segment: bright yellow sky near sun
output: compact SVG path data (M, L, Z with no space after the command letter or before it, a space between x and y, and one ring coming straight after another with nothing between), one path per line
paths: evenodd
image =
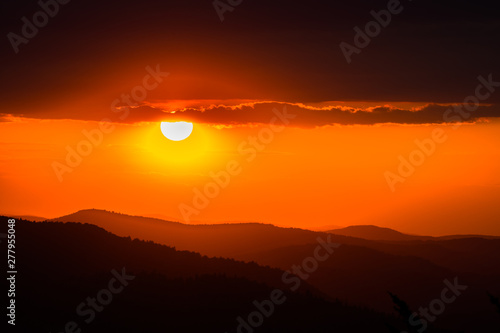
M95 146L91 154L83 158L82 163L63 175L63 182L59 181L52 167L54 161L64 162L67 146L75 147L84 137L81 130L98 128L97 122L64 120L19 120L0 123L0 182L3 190L0 211L4 213L55 217L88 208L98 208L139 215L158 214L183 222L179 204L193 205L194 188L201 189L213 179L209 175L226 169L228 161L236 160L241 170L215 198L209 200L208 206L192 216L192 220L201 222L246 221L268 222L278 225L310 228L328 225L376 224L405 232L436 235L451 233L471 233L500 234L498 223L500 191L500 122L495 120L461 127L454 131L451 125L431 125L329 126L312 129L289 127L275 135L252 161L248 160L251 154L238 151L238 146L249 147L248 136L255 136L267 125L218 128L204 124L194 124L193 133L187 140L176 142L165 139L160 130L160 123L118 124L112 132L104 135L102 144ZM405 182L396 184L396 192L391 191L384 176L385 171L397 172L399 154L407 157L416 147L414 140L429 138L436 127L443 128L448 137Z

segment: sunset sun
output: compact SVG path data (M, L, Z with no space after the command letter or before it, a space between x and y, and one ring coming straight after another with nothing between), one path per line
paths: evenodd
M170 140L175 141L181 141L187 138L191 135L193 128L193 124L188 122L161 122L161 131L164 136Z

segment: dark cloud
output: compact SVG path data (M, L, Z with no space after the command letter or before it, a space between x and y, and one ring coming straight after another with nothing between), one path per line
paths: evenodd
M189 121L214 125L220 125L233 126L255 124L267 124L276 116L275 111L288 113L295 116L288 126L310 128L331 125L371 125L391 123L398 124L436 124L458 122L473 122L483 118L495 118L500 117L500 105L479 105L476 110L468 112L461 104L445 105L429 104L416 108L404 108L387 105L361 108L346 105L316 106L311 106L300 104L277 102L256 102L225 106L220 103L192 108L183 108L172 113L172 108L155 107L146 105L130 108L126 107L118 109L114 112L109 111L106 118L114 122L128 123L166 121ZM92 117L90 113L80 119L98 121L104 118ZM47 118L42 114L40 118Z
M274 116L273 110L284 111L295 116L290 126L305 127L314 127L337 124L342 125L370 125L387 123L406 124L436 124L454 122L468 122L475 121L481 118L500 117L500 106L479 106L474 112L467 112L462 106L452 105L440 105L430 104L416 110L410 110L387 106L361 109L342 106L333 106L326 109L316 109L308 106L283 103L264 102L250 106L232 107L217 106L201 111L194 109L189 109L173 114L160 114L152 120L173 120L186 119L202 123L228 125L252 124L257 123L264 124L269 123ZM142 110L151 108L141 108L134 111L140 114ZM463 113L455 111L458 107Z

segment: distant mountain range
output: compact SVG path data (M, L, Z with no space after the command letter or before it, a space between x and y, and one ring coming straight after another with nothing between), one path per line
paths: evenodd
M338 227L333 229L328 229L328 227L312 228L311 231L317 231L352 237L378 241L402 241L425 240L445 240L454 239L473 238L500 239L500 236L482 235L475 234L465 235L451 235L434 237L430 236L413 235L402 233L393 229L371 225L354 225L342 228ZM6 215L15 218L38 222L45 221L67 221L71 220L75 221L86 220L92 216L98 216L98 214L105 214L109 213L116 214L123 216L145 219L161 220L165 223L183 223L177 222L173 222L166 216L159 214L149 214L145 216L135 216L94 209L89 209L85 210L81 210L72 214L67 215L56 218L50 219L43 217L27 215ZM198 222L188 225L220 225L235 224L239 225L246 224L261 224L259 223L240 223L234 222L210 224L205 224Z
M58 223L17 221L16 234L20 242L17 248L16 259L23 266L16 279L17 289L16 293L17 311L16 332L75 332L79 330L68 330L68 324L85 332L103 333L108 332L181 332L190 333L251 332L243 327L238 330L240 316L248 324L251 313L260 308L263 323L257 332L325 332L326 328L340 333L373 331L382 332L387 322L395 326L398 322L396 317L353 306L348 306L332 299L325 299L304 281L296 293L282 281L282 270L220 258L208 258L192 252L176 250L170 247L147 242L118 237L96 226L77 223ZM268 301L273 290L280 290L285 302L273 306L272 312Z
M301 244L308 244L315 243L319 233L307 230L290 228L281 228L268 224L251 223L237 224L197 225L191 225L157 219L126 215L99 210L83 210L76 213L50 220L60 222L73 222L90 223L103 228L117 235L149 240L175 247L181 250L188 250L197 252L210 256L234 257L258 250L269 250L280 247Z
M285 271L302 262L313 254L319 238L342 244L329 259L320 263L318 269L306 279L311 293L355 305L362 305L380 312L393 313L393 304L387 293L389 291L404 299L412 309L417 309L439 296L445 279L452 280L457 277L460 282L469 286L467 292L440 317L439 325L457 332L468 327L470 332L497 332L498 330L488 330L497 320L494 308L487 297L487 293L500 295L500 238L487 236L458 236L436 237L406 235L391 229L368 226L356 226L322 232L293 228L282 228L267 224L252 223L208 225L189 225L157 219L126 215L100 210L84 210L52 220L50 222L76 222L93 224L119 236L136 238L174 247L178 250L198 252L209 257L221 257L270 267ZM465 325L463 318L469 318ZM261 282L269 284L269 280ZM107 248L103 245L102 252Z
M5 214L8 216L12 218L28 220L28 221L32 221L39 222L49 220L46 218L37 216L27 215L13 215Z
M351 226L344 228L329 230L327 232L334 234L347 236L379 241L403 241L426 240L448 240L452 239L475 238L496 239L500 239L500 236L472 235L453 235L436 237L428 236L421 236L405 234L395 230L371 225L359 225L355 226Z

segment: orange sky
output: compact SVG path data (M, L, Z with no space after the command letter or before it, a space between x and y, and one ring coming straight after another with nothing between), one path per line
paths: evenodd
M39 120L24 118L12 118L0 123L0 183L2 190L0 213L55 217L88 208L97 208L139 215L158 214L185 222L180 207L197 209L189 218L195 222L252 221L307 228L329 225L375 224L411 233L435 235L466 233L500 234L499 216L500 182L500 120L492 119L461 126L455 131L451 125L424 124L416 125L383 124L379 125L329 126L302 128L291 125L284 127L275 127L276 132L269 131L269 124L222 126L195 123L193 134L186 141L172 142L162 136L159 122L144 122L132 124L113 124L114 128L103 134L103 143L92 146L92 152L70 171L62 173L60 182L53 168L53 162L65 163L67 145L74 148L85 139L82 130L91 131L99 127L98 121L62 120ZM407 158L417 147L414 141L430 138L435 128L442 128L448 140L436 145L436 152L429 156L404 183L397 183L393 193L385 178L386 171L397 173L400 154ZM226 169L229 162L235 171L228 186L219 190L206 207L198 210L193 204L194 189L203 191L207 183L214 182L210 176ZM261 149L252 160L250 137L257 137L261 133L266 142L256 141ZM272 132L272 138L264 136Z

